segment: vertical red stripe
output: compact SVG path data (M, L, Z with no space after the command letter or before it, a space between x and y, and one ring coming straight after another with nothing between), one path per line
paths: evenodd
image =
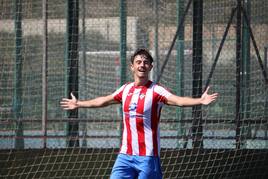
M141 117L137 117L136 120L136 124L138 135L138 141L139 151L139 155L143 156L146 155L145 138L144 123L144 119ZM145 97L147 90L147 86L145 87L143 87L140 92L138 101L137 105L136 114L139 116L144 114L144 107Z
M122 98L123 90L121 91L115 96L114 95L114 100L119 101L117 102L122 102Z
M132 145L132 136L130 127L129 110L129 105L131 101L135 87L133 87L135 86L131 87L126 97L126 99L124 105L124 110L123 108L125 115L125 119L126 129L123 130L127 130L127 154L132 155L132 150L133 152Z
M127 134L127 149L126 153L130 155L132 155L132 150L133 152L132 147L132 139L130 125L129 117L127 116L125 119Z
M152 110L151 113L151 124L152 132L153 148L154 156L158 156L158 137L157 135L158 133L157 128L158 130L159 117L157 113L158 112L157 110L158 106L157 101L157 97L154 95L158 95L153 92Z

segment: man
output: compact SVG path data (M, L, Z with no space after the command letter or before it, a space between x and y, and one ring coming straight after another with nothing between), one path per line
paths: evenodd
M131 58L131 68L134 78L134 82L126 84L122 86L112 94L85 101L77 100L73 94L71 94L71 99L62 98L61 105L64 110L70 110L83 107L92 108L107 106L108 105L122 103L123 113L123 126L122 143L119 154L112 169L111 179L131 178L148 179L150 178L155 179L162 178L162 174L160 164L160 141L159 126L160 114L163 104L179 106L207 105L216 100L218 94L216 93L209 95L208 92L209 88L208 87L201 97L202 98L181 97L173 94L160 85L149 80L149 74L153 66L153 58L147 50L143 49L138 49Z

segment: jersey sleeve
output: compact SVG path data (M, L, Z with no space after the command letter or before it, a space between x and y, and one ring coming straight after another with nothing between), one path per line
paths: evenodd
M125 88L127 84L126 84L122 86L113 93L112 94L114 100L120 102L121 104L122 100L122 97L124 89Z
M162 86L161 85L156 85L155 88L154 92L155 91L158 95L157 94L158 98L157 98L159 102L161 102L165 104L167 104L167 98L173 94L168 90Z

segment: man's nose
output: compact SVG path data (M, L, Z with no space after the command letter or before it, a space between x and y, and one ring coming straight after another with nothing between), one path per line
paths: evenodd
M145 62L141 62L141 66L145 66L146 63Z

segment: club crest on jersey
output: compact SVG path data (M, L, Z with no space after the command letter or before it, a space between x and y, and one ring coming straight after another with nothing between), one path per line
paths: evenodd
M137 107L137 103L131 103L129 106L129 111L135 111Z
M138 97L141 99L143 99L145 96L145 94L142 94Z

